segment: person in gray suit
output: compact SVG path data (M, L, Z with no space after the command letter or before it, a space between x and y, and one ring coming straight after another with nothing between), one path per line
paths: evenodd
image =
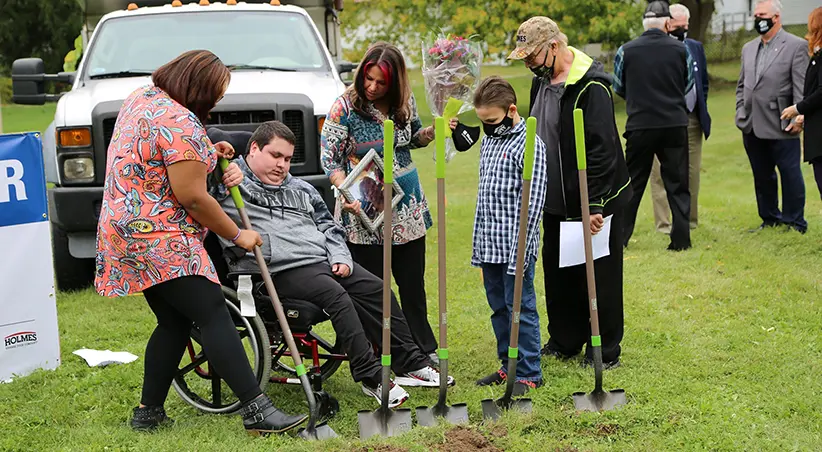
M773 226L785 225L802 233L807 232L807 223L804 218L805 188L800 166L801 160L800 134L803 127L795 121L781 121L780 116L783 109L802 100L805 70L808 64L807 41L789 33L782 28L781 17L782 6L780 0L758 0L754 14L754 27L761 36L745 44L742 51L742 66L736 92L736 125L743 133L743 141L753 172L757 205L762 224L754 231ZM780 171L782 186L782 212L778 204L776 167Z

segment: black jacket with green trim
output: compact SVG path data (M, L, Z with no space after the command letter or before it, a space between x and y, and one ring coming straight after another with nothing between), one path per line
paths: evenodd
M573 112L576 107L582 109L584 120L590 214L601 214L607 217L625 206L632 195L629 175L614 115L614 105L610 88L612 81L611 75L605 72L601 63L593 60L579 50L569 47L575 56L560 104L559 136L561 173L567 219L581 219L581 201L579 189L579 175L577 167ZM533 105L540 86L544 81L536 76L532 81L530 100ZM539 117L539 112L531 112L531 116ZM555 185L549 181L549 189Z

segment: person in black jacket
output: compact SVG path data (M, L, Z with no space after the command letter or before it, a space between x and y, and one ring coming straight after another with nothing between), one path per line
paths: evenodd
M626 248L633 231L639 206L651 172L654 155L659 159L662 177L672 214L669 250L680 251L691 247L689 220L690 212L690 197L688 175L688 143L687 128L689 121L685 95L694 84L692 58L684 44L668 35L671 30L669 4L663 1L651 1L644 14L643 25L646 31L640 36L619 48L614 59L614 91L625 99L628 117L625 129L627 163L633 189L633 196L627 208L624 238Z
M797 123L804 126L804 160L812 164L814 171L814 175L821 197L822 195L822 70L822 11L822 7L816 7L809 16L807 37L811 58L806 73L804 85L803 100L798 103L783 110L781 119L789 119L797 117Z
M568 45L567 38L550 18L539 16L522 23L517 33L517 47L507 58L523 61L535 75L531 89L531 115L537 118L537 132L545 143L548 179L544 215L544 243L543 254L549 339L541 354L569 359L581 352L583 345L587 343L585 364L592 364L586 273L584 264L559 268L560 224L565 221L581 221L581 208L573 115L574 109L579 108L583 111L592 234L600 233L606 221L611 221L609 243L610 255L595 261L595 268L603 357L606 368L618 367L623 333L623 209L632 194L628 172L615 120L610 85L612 81L601 63L593 61L588 55Z

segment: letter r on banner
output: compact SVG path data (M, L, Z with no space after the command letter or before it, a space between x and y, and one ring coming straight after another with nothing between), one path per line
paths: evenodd
M22 179L23 178L24 170L22 163L18 160L0 160L0 203L10 202L10 188L14 187L17 201L23 201L28 199L26 195L25 185Z

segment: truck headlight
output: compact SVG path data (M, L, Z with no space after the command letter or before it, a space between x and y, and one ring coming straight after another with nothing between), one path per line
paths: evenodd
M63 162L63 174L66 181L77 181L90 179L94 179L94 162L91 156L74 156L66 158Z

